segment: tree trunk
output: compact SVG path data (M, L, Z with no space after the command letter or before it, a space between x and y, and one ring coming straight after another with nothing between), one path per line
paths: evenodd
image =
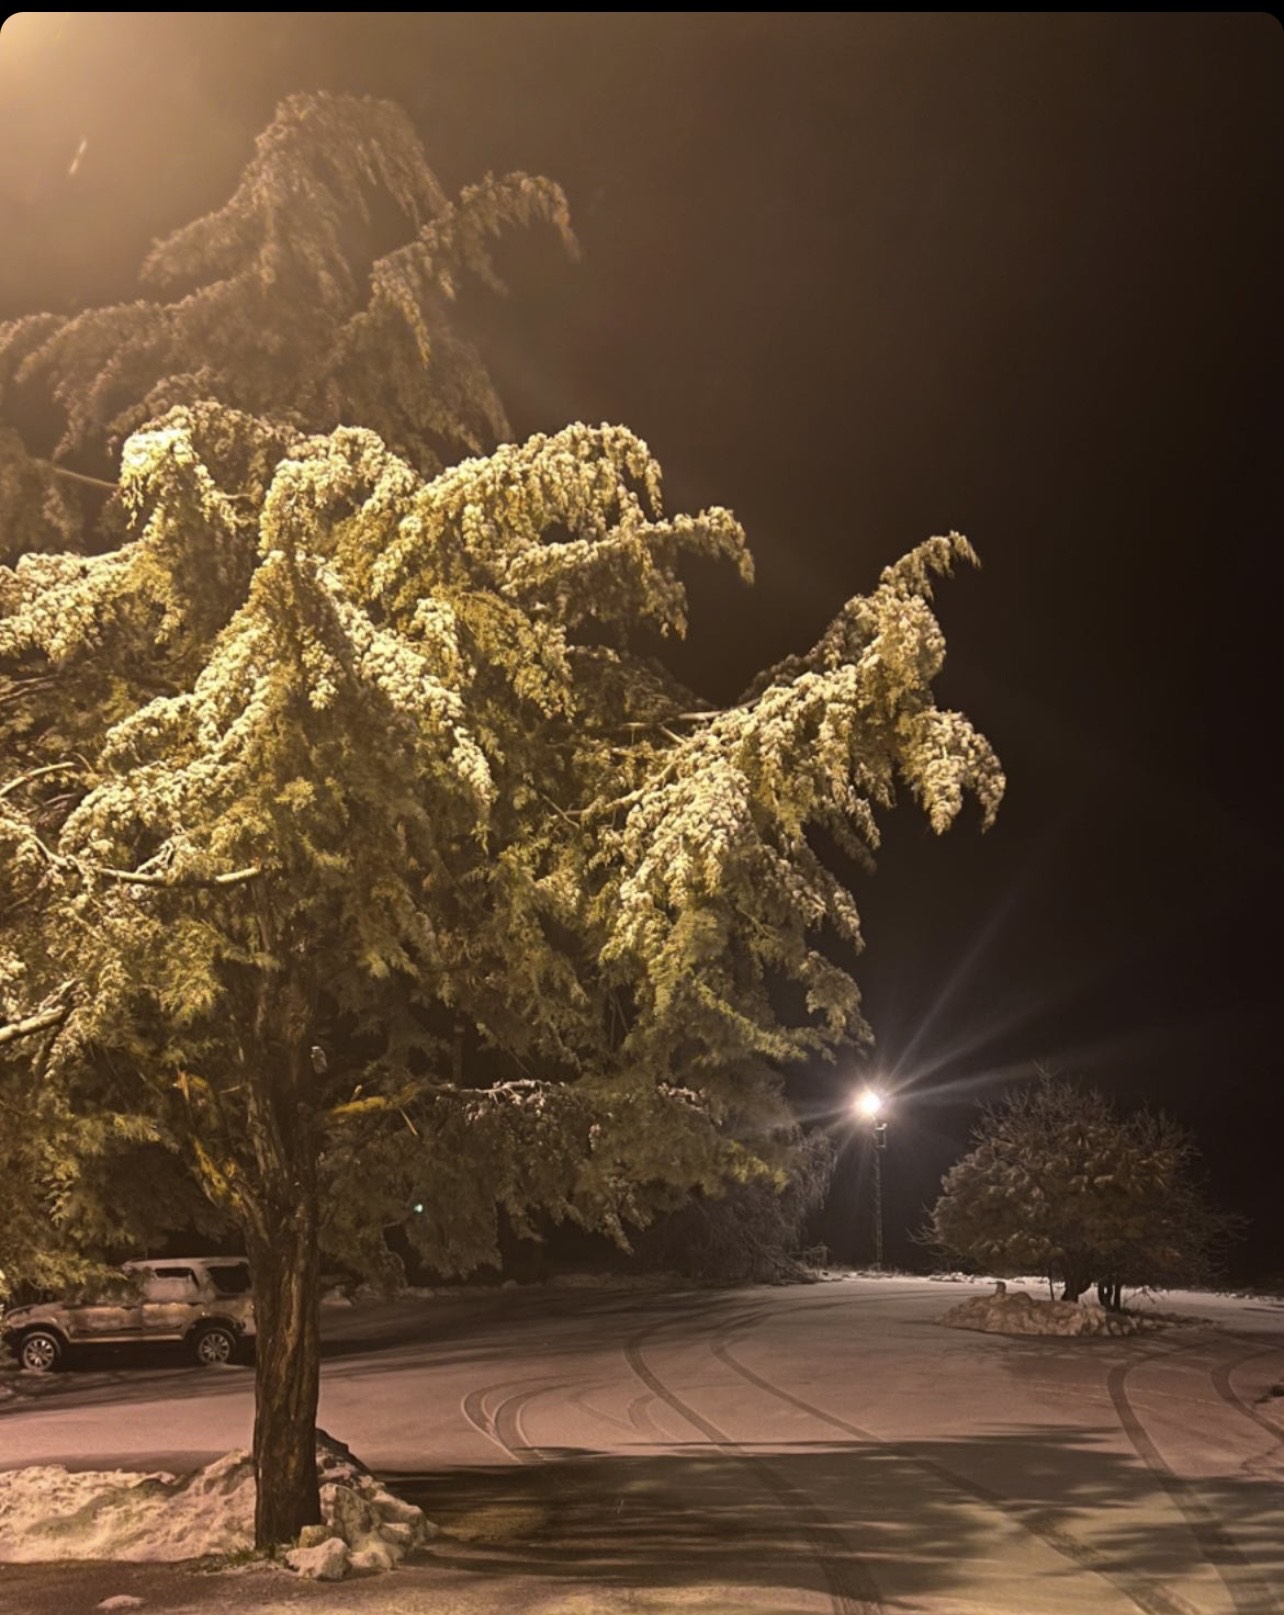
M1097 1289L1098 1299L1101 1306L1109 1310L1118 1311L1122 1308L1122 1284L1115 1281L1098 1282Z
M1074 1257L1062 1256L1062 1274L1063 1288L1061 1300L1077 1302L1090 1283L1092 1277L1091 1270Z
M321 1520L315 1446L319 1383L319 1264L315 1180L308 1174L295 1188L294 1200L269 1219L269 1238L248 1229L249 1255L254 1276L258 1335L256 1353L256 1411L253 1446L256 1479L255 1546L261 1549L294 1542L303 1526Z
M260 977L253 1043L256 1054L245 1073L248 1134L253 1156L253 1191L246 1203L248 1252L255 1282L257 1323L256 1406L253 1446L256 1482L255 1546L261 1550L296 1542L302 1527L321 1521L316 1455L316 1418L319 1396L319 1225L317 1145L313 1107L315 1074L308 1052L315 1018L315 992L298 963L300 947L281 935L267 891L255 891L263 947L283 961L283 968Z

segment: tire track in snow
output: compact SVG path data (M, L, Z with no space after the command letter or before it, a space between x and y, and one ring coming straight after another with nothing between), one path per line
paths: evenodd
M493 1414L487 1410L487 1398L495 1392L507 1389L511 1382L502 1382L470 1391L460 1400L460 1409L467 1422L514 1463L527 1464L544 1461L540 1452L525 1441L519 1416L527 1404L539 1396L565 1387L554 1382L549 1382L517 1392L500 1403Z
M727 1328L714 1337L713 1354L745 1381L814 1418L862 1442L893 1453L997 1512L1081 1569L1100 1577L1147 1615L1198 1615L1194 1606L1178 1595L1134 1579L1111 1566L1099 1553L1052 1522L1046 1509L1016 1502L916 1451L913 1443L885 1439L799 1397L738 1361L725 1339L733 1330Z
M1107 1389L1125 1435L1184 1520L1203 1557L1220 1578L1238 1615L1267 1615L1281 1608L1273 1593L1226 1530L1218 1516L1201 1495L1197 1485L1179 1476L1160 1452L1130 1400L1127 1389L1127 1378L1145 1364L1168 1360L1195 1347L1181 1345L1174 1350L1152 1352L1128 1363L1118 1364L1107 1374Z
M1236 1411L1256 1424L1272 1436L1276 1444L1284 1444L1284 1426L1262 1413L1254 1406L1244 1401L1234 1389L1230 1378L1236 1369L1260 1356L1279 1355L1281 1348L1275 1347L1258 1348L1230 1364L1219 1364L1208 1371L1213 1388L1220 1398Z
M769 1491L799 1521L798 1530L821 1571L835 1615L883 1615L883 1603L869 1566L849 1547L842 1560L835 1558L833 1540L847 1542L844 1531L817 1505L812 1497L765 1459L752 1454L680 1396L657 1374L645 1357L643 1344L663 1326L657 1326L626 1343L622 1350L631 1370L651 1392L702 1434L713 1445L741 1461L752 1479Z

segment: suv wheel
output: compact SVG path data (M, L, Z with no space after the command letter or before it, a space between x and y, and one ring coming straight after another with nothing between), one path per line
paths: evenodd
M18 1349L18 1357L21 1367L27 1371L43 1373L53 1371L59 1365L63 1349L62 1342L58 1335L47 1329L34 1329L23 1336Z
M193 1347L196 1360L201 1366L214 1366L229 1363L234 1359L237 1347L237 1337L225 1326L209 1325L199 1331L195 1337Z

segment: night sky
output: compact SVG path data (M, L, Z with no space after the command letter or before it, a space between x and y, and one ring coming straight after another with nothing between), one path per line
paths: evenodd
M729 504L747 526L759 573L752 592L710 569L694 577L691 639L674 661L712 699L732 699L758 667L811 643L846 597L873 585L880 567L929 534L960 528L980 550L984 569L944 584L938 601L951 652L939 692L992 738L1010 779L998 826L983 837L972 814L938 842L910 804L888 822L878 877L858 888L868 947L859 974L879 1048L871 1066L897 1091L887 1163L889 1260L909 1255L905 1234L966 1140L974 1105L1041 1060L1133 1102L1161 1103L1198 1133L1221 1201L1255 1217L1238 1272L1284 1272L1279 1236L1284 1102L1281 1073L1278 603L1270 566L1281 536L1281 324L1275 292L1284 270L1284 31L1266 15L1017 16L26 14L0 34L0 317L128 299L148 242L224 200L279 98L295 90L340 89L395 98L410 112L447 187L514 168L549 174L566 188L585 257L572 266L543 238L509 251L510 300L467 300L520 436L578 419L629 424L662 459L671 508ZM846 1151L823 1232L841 1257L868 1255L859 1146ZM812 1112L834 1108L860 1071L799 1073L794 1096Z

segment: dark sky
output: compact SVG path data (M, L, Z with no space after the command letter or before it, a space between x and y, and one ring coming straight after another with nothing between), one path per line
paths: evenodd
M860 973L882 1070L899 1090L888 1159L890 1255L966 1138L973 1103L1040 1059L1095 1080L1126 1102L1160 1102L1198 1131L1222 1198L1257 1218L1241 1268L1284 1269L1279 1241L1284 1098L1281 1070L1278 606L1270 568L1281 537L1281 325L1275 292L1284 270L1284 33L1268 16L842 16L36 13L16 17L0 36L0 316L126 298L149 240L222 201L281 95L318 87L388 95L407 107L448 186L514 167L550 174L566 187L585 257L573 267L539 244L515 253L510 302L478 311L518 431L608 418L639 430L664 463L673 507L726 503L746 522L759 571L753 592L701 573L682 671L715 698L732 697L761 664L808 645L847 595L870 587L882 565L928 534L959 527L980 549L984 570L944 585L939 604L951 651L940 692L992 737L1010 777L1007 804L987 837L969 820L937 842L909 806L889 823L880 874L859 892L869 947ZM825 1231L842 1255L859 1254L858 1150L846 1157ZM803 1077L798 1098L833 1103L851 1071Z

